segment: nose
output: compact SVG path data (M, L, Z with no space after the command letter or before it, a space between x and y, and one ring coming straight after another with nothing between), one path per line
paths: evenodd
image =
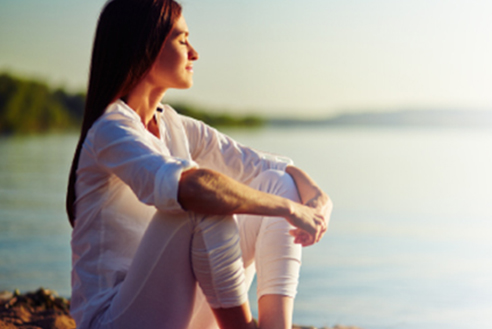
M190 60L195 61L199 59L199 55L197 51L190 45L189 53L188 56Z

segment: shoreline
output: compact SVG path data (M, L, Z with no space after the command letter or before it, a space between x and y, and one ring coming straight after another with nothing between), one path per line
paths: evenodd
M17 290L12 292L8 291L4 291L0 292L0 328L5 329L25 328L26 329L76 329L75 322L69 314L70 304L70 300L59 296L55 291L40 288L34 292L21 293ZM292 329L363 329L358 327L352 326L335 325L334 327L322 327L318 328L313 326L293 325Z

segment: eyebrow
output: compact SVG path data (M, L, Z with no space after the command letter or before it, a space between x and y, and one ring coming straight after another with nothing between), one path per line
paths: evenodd
M178 37L182 35L183 33L187 38L189 35L189 31L185 30L183 31L176 31L175 36Z

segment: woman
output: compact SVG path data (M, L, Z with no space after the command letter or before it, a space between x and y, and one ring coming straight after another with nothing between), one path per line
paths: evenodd
M171 0L112 0L107 3L100 16L94 43L88 92L81 135L73 161L67 196L67 212L74 228L72 236L72 314L79 328L217 328L255 328L247 300L247 292L256 268L258 274L259 328L288 328L291 324L293 298L296 291L300 259L300 247L316 243L325 233L332 206L328 196L300 169L240 145L228 137L198 121L179 115L170 107L161 105L160 101L169 88L187 89L192 86L193 63L199 56L187 39L189 32L179 5Z

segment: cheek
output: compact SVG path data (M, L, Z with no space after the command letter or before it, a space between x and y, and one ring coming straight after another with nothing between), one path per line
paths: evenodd
M186 57L181 54L175 53L174 53L161 58L160 59L158 64L161 71L169 73L174 72L180 69L186 61Z
M169 57L168 56L159 58L156 63L156 67L157 71L162 72L168 71L171 66L172 68L172 64Z

